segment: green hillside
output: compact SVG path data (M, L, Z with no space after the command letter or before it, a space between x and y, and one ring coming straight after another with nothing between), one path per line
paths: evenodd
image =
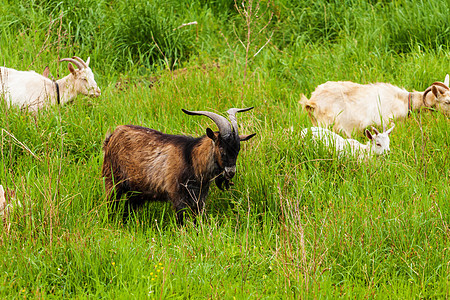
M88 59L102 93L98 99L80 95L70 104L52 106L35 113L1 103L0 183L7 191L8 208L1 217L0 242L0 298L11 299L21 298L194 299L304 299L328 298L373 299L448 298L450 282L450 141L448 116L432 109L413 112L406 120L398 120L391 136L390 155L359 163L353 158L339 158L299 136L302 129L313 125L299 103L301 93L309 97L317 86L329 80L347 80L361 83L388 82L411 91L423 91L435 81L443 81L450 64L450 2L433 0L257 1L113 0L36 0L18 1L2 0L0 6L0 65L19 70L34 70L40 74L47 65L56 80L69 74L67 62L58 62L62 58L76 56ZM122 123L143 126L167 133L200 136L217 127L209 118L187 116L180 109L213 111L224 115L230 107L254 107L253 111L237 114L240 134L257 134L252 140L242 143L232 189L222 192L212 183L205 213L196 223L178 227L170 203L149 203L123 223L121 216L109 212L101 172L103 159L102 144L106 134ZM363 136L355 136L360 142L367 142Z

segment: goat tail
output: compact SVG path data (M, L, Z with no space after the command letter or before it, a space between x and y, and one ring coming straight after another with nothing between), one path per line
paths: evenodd
M304 94L301 94L301 98L299 102L302 106L303 110L305 110L308 114L309 118L312 120L313 124L317 124L316 119L314 115L314 112L316 108L316 106L315 102L310 101Z

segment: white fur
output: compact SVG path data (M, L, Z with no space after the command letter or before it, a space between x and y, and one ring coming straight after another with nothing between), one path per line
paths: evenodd
M330 81L318 86L309 99L302 95L301 103L303 108L307 110L315 125L324 127L333 126L333 131L338 132L343 131L349 138L353 131L361 132L369 126L374 125L382 126L388 124L394 119L402 118L408 116L408 98L410 93L404 89L387 83L377 83L364 85L346 81L335 82ZM431 92L427 93L424 100L424 92L411 92L411 105L413 110L423 107L433 107L450 116L450 102L449 75L447 74L444 81L445 88L435 83L430 87Z
M345 139L339 135L327 129L320 127L304 128L301 133L301 137L304 138L308 136L308 131L311 132L312 139L317 142L317 141L321 141L325 147L334 147L339 157L346 156L351 156L359 160L363 160L368 157L374 155L382 155L390 151L390 141L389 134L393 131L394 126L387 131L380 133L374 128L372 128L375 133L371 135L370 131L366 130L366 135L370 140L367 144L362 144L353 139Z
M55 83L44 75L39 74L33 71L20 71L13 69L4 67L0 67L0 100L5 99L8 106L14 105L34 111L49 105L57 103L57 96ZM70 74L56 81L59 85L60 99L60 103L63 104L71 100L81 93L82 94L95 97L99 96L101 92L94 79L94 75L89 66L89 57L86 62L86 66L81 69L75 69L69 62L69 68ZM44 73L48 73L48 69Z
M0 215L2 215L4 210L5 209L7 204L6 202L5 193L2 185L0 185Z

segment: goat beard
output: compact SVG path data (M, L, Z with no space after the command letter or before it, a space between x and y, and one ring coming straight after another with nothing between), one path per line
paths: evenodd
M230 180L226 179L222 174L215 179L215 182L218 188L223 191L226 190L227 190L232 186L235 184Z

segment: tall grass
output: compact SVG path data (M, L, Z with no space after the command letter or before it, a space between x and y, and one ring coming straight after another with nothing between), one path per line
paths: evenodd
M1 21L0 62L10 67L40 71L48 64L55 76L61 77L68 73L66 65L57 63L57 58L75 55L92 57L92 68L103 94L95 99L79 96L70 104L48 108L35 114L1 105L0 183L7 187L7 199L13 206L3 215L0 239L0 298L76 298L85 297L124 298L364 298L448 298L450 252L449 153L448 118L439 112L423 111L397 122L391 138L391 155L360 164L351 159L342 159L300 138L300 130L312 124L297 102L301 93L310 94L316 86L327 80L351 80L359 82L387 81L410 89L423 90L434 81L443 81L449 61L446 30L428 32L427 38L413 26L406 40L392 38L410 26L400 18L406 8L412 15L434 10L437 1L348 1L345 6L332 2L297 3L286 1L273 3L274 18L267 29L275 32L271 41L249 64L247 80L243 82L245 49L240 46L231 28L243 29L239 14L228 1L192 2L189 10L184 2L168 3L164 12L144 1L110 2L82 2L79 9L72 1L32 2L0 5ZM196 226L177 227L172 209L168 203L151 203L135 213L126 224L108 213L100 171L102 162L101 144L105 134L120 124L135 124L174 134L201 135L213 124L206 118L193 118L182 113L181 108L196 110L206 109L221 113L232 107L256 106L253 111L238 116L241 134L257 132L257 137L242 145L233 188L226 192L211 188L206 211L208 218L201 218ZM449 21L439 12L424 15L420 27L434 28ZM173 34L173 27L196 20L198 25ZM136 19L130 13L140 9L146 13Z

